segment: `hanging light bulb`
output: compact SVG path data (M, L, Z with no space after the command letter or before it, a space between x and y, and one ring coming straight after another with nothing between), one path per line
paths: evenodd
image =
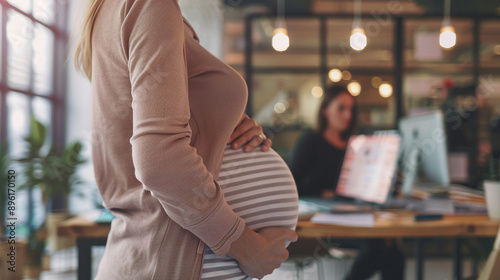
M363 28L359 27L360 28L353 28L350 38L350 45L354 50L359 51L363 50L367 45L367 38L366 36Z
M329 71L329 79L333 82L339 82L342 78L342 72L338 69L333 69Z
M439 40L440 44L441 47L445 49L449 49L455 46L456 42L456 35L454 27L450 25L446 26L444 26L441 28Z
M444 16L439 38L440 46L445 49L449 49L455 46L456 42L456 35L455 28L451 25L450 14L451 5L450 0L444 0L445 2Z
M322 87L318 86L314 86L311 91L312 96L316 98L321 98L323 95L323 91Z
M361 92L361 86L357 81L353 81L348 84L347 88L349 92L352 96L358 96Z
M279 0L278 3L278 14L273 35L272 41L272 45L275 50L279 52L282 52L287 50L290 44L288 33L284 19L284 0Z
M382 97L387 98L391 96L392 96L393 90L392 86L391 84L387 82L383 82L379 87L379 93Z
M367 45L367 38L364 30L361 25L361 0L355 0L354 4L354 8L355 18L353 22L353 25L350 38L350 45L354 50L359 51L363 50Z
M282 52L287 50L289 46L289 40L288 33L286 28L276 28L273 33L272 44L273 48L277 51Z

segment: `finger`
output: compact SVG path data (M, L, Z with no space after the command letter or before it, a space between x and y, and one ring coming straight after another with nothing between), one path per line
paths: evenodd
M273 249L275 256L278 260L282 261L288 258L288 251L286 248L286 242L282 240L280 242L276 243Z
M241 119L235 128L228 141L228 144L230 144L241 135L252 127L252 123L250 118L245 114Z
M260 145L261 139L257 136L262 134L262 128L259 126L254 126L252 127L246 131L235 140L234 140L232 145L234 149L238 148L253 140L256 140L253 138L257 138L255 143L253 143L257 145L251 145L252 149L257 146Z
M288 241L295 242L298 240L298 236L296 232L291 230L285 229L285 231L282 237L283 239Z
M283 261L284 260L288 259L289 255L289 251L287 250L286 249L283 257Z
M249 152L253 150L255 148L259 146L262 142L262 141L260 137L253 137L251 141L243 147L243 148L245 152Z
M261 143L261 150L263 151L267 151L271 148L272 144L272 140L267 138L266 138L263 143L262 145Z
M235 141L237 146L233 145L233 148L238 148L246 142L241 142L237 139L239 139L250 131L254 128L261 128L257 124L255 120L251 119L245 119L240 124L234 131L230 138L231 141L234 145ZM246 138L247 137L246 141L248 141L255 135L248 136L247 134Z

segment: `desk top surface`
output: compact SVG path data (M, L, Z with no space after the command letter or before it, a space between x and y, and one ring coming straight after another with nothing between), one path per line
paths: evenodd
M485 215L444 216L442 220L424 221L414 221L414 213L406 211L402 212L375 212L375 226L371 227L364 227L342 226L315 224L308 220L304 221L299 221L296 231L300 237L308 238L327 237L378 238L401 237L453 237L496 236L500 225L500 221L491 220Z
M100 238L107 237L111 227L111 223L97 223L89 220L83 217L77 216L62 222L58 224L57 230L57 234L61 236L79 237L90 238Z
M414 222L412 212L375 212L375 226L371 227L360 227L314 224L308 220L304 221L299 221L296 230L299 237L306 238L331 237L368 238L413 237L455 237L496 236L500 225L500 221L491 220L486 216L479 216L475 215L465 216L445 216L442 220ZM88 220L82 217L75 217L62 222L58 226L58 235L65 236L93 238L98 238L107 237L110 229L110 223L96 223Z

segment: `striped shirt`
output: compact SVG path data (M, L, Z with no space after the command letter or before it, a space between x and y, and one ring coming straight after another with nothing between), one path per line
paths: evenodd
M298 197L294 180L291 173L283 159L272 149L266 152L261 151L258 147L249 153L245 152L240 148L234 151L229 144L225 149L221 169L218 180L228 204L237 214L245 220L247 226L256 231L266 227L277 226L284 227L294 230L298 219ZM206 245L203 268L201 280L221 280L252 279L243 273L235 260L226 255L221 257L216 256Z

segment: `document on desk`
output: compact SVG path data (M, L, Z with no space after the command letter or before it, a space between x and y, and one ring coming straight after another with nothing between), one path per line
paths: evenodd
M346 214L337 214L321 213L317 213L311 218L311 222L319 224L338 225L350 226L367 227L373 227L375 224L375 218L373 213Z
M454 203L452 200L446 199L427 199L422 202L422 204L416 210L419 212L425 213L440 214L454 214L455 210L454 209Z

